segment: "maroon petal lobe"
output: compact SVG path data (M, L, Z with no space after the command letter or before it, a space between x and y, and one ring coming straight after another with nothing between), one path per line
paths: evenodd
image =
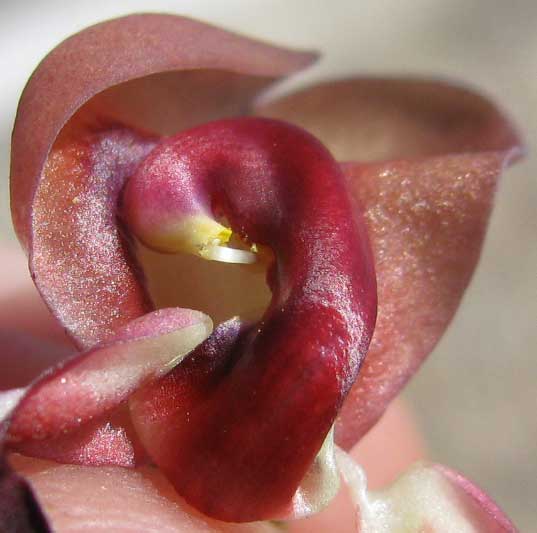
M274 101L259 104L255 110L256 114L283 119L303 127L318 137L339 161L362 161L386 160L452 153L506 150L520 146L520 139L515 129L493 103L473 91L438 81L430 81L411 79L366 79L355 78L324 83L310 87Z
M12 210L16 232L30 254L31 269L38 287L48 305L81 347L86 347L111 336L116 328L152 308L138 278L136 268L115 225L115 200L123 181L150 146L150 139L124 133L122 139L111 139L106 136L88 141L88 133L117 121L140 125L147 130L172 131L244 108L252 94L277 79L309 64L314 56L266 45L181 17L166 15L133 15L94 26L68 39L49 54L30 79L21 99L13 133L11 179ZM61 129L86 102L90 102L74 121L85 126L72 128L51 149Z
M130 228L149 245L172 247L176 237L185 246L185 227L207 218L211 211L224 214L232 229L249 244L269 247L275 256L266 278L274 296L261 321L235 342L221 378L215 371L214 380L201 394L189 393L189 397L200 396L199 401L170 416L173 406L184 406L181 397L186 389L196 389L200 378L205 389L207 376L197 377L191 365L181 364L165 380L170 389L148 398L149 404L133 410L133 419L146 449L183 497L203 512L223 520L245 521L276 516L290 501L330 430L342 401L356 377L375 323L376 293L372 260L362 220L355 214L340 167L321 144L307 132L283 122L252 118L217 121L182 133L159 144L129 180L123 199L125 216ZM215 356L209 342L191 356L199 367L213 363Z
M454 315L478 261L492 206L498 177L509 158L509 153L490 153L455 155L419 160L367 165L349 164L343 167L353 194L364 208L376 265L378 292L378 318L370 349L359 376L340 413L336 431L337 443L349 449L378 420L388 405L432 350Z
M0 522L1 530L6 533L49 533L51 530L30 486L17 474L13 471L2 453L0 456Z
M127 409L122 405L109 414L82 424L81 427L70 432L42 440L26 440L9 446L18 452L28 456L55 461L59 463L74 464L86 466L110 466L133 467L146 462L146 456L133 428Z
M178 422L183 418L189 421L193 409L202 402L226 374L233 351L246 331L239 319L235 318L219 325L208 339L183 360L180 366L163 378L142 388L130 398L129 403L133 422L142 442L150 452L154 450L162 452L165 446L175 445Z

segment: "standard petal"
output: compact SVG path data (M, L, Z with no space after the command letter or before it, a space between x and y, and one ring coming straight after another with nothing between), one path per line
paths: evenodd
M376 264L378 291L378 318L370 349L356 381L340 413L336 434L337 443L347 448L353 445L378 419L391 401L434 347L455 313L478 260L492 205L497 180L509 154L490 152L479 154L457 155L381 164L344 165L352 193L363 206Z
M68 39L49 54L34 73L22 96L13 132L11 179L12 213L17 234L30 255L30 267L37 286L45 302L79 345L86 348L113 335L116 328L153 309L129 245L117 226L116 209L119 193L127 176L152 147L153 137L117 127L119 123L160 133L169 133L208 120L243 111L254 93L277 79L309 64L315 56L262 44L185 18L168 15L133 15L94 26Z
M251 96L265 85L310 64L315 56L309 53L296 52L268 45L230 33L196 21L173 15L144 14L128 16L95 25L67 39L45 58L28 82L20 102L13 134L12 153L12 191L13 217L17 232L22 241L29 245L32 202L47 156L60 130L78 109L94 96L109 88L143 77L174 71L186 71L186 75L177 79L164 75L158 78L165 86L156 88L150 80L142 81L140 94L130 86L125 96L117 94L110 97L115 107L122 99L121 107L115 110L111 117L131 120L138 115L142 120L158 106L159 114L179 121L173 131L243 108ZM147 85L154 97L147 103ZM152 125L143 122L142 126L147 130ZM145 107L150 102L151 110Z
M287 120L303 127L319 138L339 161L374 161L452 153L504 150L520 145L520 140L515 130L492 102L469 90L437 81L385 79L363 79L357 78L324 83L300 91L272 102L260 103L255 110L256 114Z

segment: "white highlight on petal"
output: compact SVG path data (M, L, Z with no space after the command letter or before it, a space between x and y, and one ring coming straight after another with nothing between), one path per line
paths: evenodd
M257 258L256 254L245 250L216 245L211 245L203 248L200 252L200 256L205 259L229 263L248 264L252 264L256 262Z
M27 389L25 386L20 388L11 389L4 391L0 391L0 422L9 416L12 411L16 406L21 398L26 393Z
M290 514L293 519L302 518L312 515L328 505L333 498L337 495L340 485L339 475L334 450L335 446L334 441L334 428L332 427L313 463L306 474L295 494L292 501L292 510Z

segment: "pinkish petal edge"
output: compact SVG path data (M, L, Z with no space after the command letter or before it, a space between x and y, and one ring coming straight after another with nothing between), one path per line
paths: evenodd
M459 153L471 153L487 151L511 151L513 157L522 155L524 150L519 133L502 111L491 101L472 89L439 80L383 78L349 78L317 84L278 99L258 102L255 114L283 119L303 127L318 137L338 160L359 162L382 161Z

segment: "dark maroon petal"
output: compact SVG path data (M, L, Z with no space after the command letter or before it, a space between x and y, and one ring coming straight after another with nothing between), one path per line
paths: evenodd
M47 520L40 507L31 488L25 480L13 471L2 452L0 456L0 526L3 533L46 533L51 532Z
M520 146L520 139L515 129L493 103L471 90L439 81L429 81L413 79L366 79L357 78L323 83L257 107L256 114L283 119L303 127L318 137L339 161L369 161L419 157L452 153L507 150Z
M269 265L267 280L274 296L262 319L235 344L222 376L214 375L214 381L204 394L188 393L200 399L188 407L181 402L185 389L198 387L194 369L186 363L178 366L166 381L177 380L166 395L148 399L150 405L132 412L146 450L185 499L209 515L225 520L244 521L271 517L288 504L329 432L344 397L355 379L375 321L376 291L370 251L362 220L354 214L342 172L325 148L306 132L283 122L249 118L214 122L179 134L158 145L129 180L123 199L127 224L150 246L170 245L184 238L182 227L214 211L223 213L233 229L246 243L269 247L276 259ZM200 353L190 356L201 366L215 357L213 349L200 347ZM166 240L158 233L164 227Z

